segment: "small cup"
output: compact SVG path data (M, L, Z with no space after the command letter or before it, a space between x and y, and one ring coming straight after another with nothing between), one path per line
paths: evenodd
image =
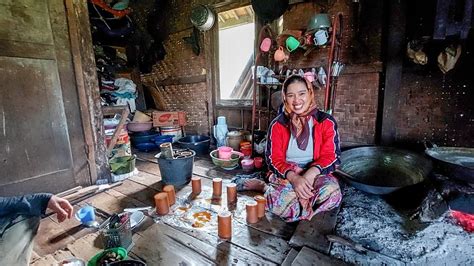
M231 212L229 211L221 211L218 215L218 234L219 238L224 239L230 239L232 235L232 223Z
M241 162L242 168L244 171L249 172L253 170L254 166L254 160L252 159L243 159Z
M218 148L218 155L219 159L227 160L230 159L232 154L233 150L231 147L223 146Z
M95 221L95 210L93 206L91 206L87 205L78 210L75 215L76 219L80 221L82 224L86 224L90 222Z
M156 213L160 215L165 215L169 213L169 206L168 193L164 192L159 192L161 193L157 193L154 197L156 209Z
M268 52L270 50L271 44L272 43L270 38L266 37L268 38L264 38L260 46L260 50L263 52Z
M323 29L319 29L314 35L314 41L315 45L321 45L319 46L326 44L328 40L329 36L327 31Z
M254 165L256 169L258 169L262 168L263 164L263 158L261 157L255 157L254 160Z
M217 196L220 197L222 193L222 179L220 178L213 178L213 196Z
M309 81L311 83L315 80L315 76L313 72L309 71L305 72L304 75L305 79Z
M231 183L227 185L227 203L229 204L233 204L237 202L237 190L236 185L235 183Z
M193 194L198 195L201 193L201 177L194 176L191 178L192 184L192 190Z
M255 201L248 201L246 205L246 219L247 223L252 224L257 223L259 219L258 220L257 207L257 202Z
M293 52L295 50L300 46L300 43L295 37L291 36L290 36L286 39L285 44L286 42L286 47L289 52Z
M170 206L174 205L176 201L175 190L173 185L165 185L163 188L163 192L166 192L168 195L169 206Z
M252 153L252 148L250 144L246 145L245 145L240 148L241 153L244 155L244 158L248 158L247 159L251 157Z
M274 60L277 61L283 61L288 59L288 58L284 51L282 46L281 46L275 51L274 56Z
M257 216L259 219L264 217L265 216L265 212L266 198L260 195L258 195L254 197L254 199L257 203Z

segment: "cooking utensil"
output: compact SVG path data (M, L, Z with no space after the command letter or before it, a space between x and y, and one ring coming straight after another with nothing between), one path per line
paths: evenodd
M436 170L438 170L443 174L450 177L463 181L470 183L474 183L474 148L452 147L439 147L436 145L429 142L425 142L425 146L426 148L425 153L434 161Z
M210 144L210 137L201 135L188 135L188 136L181 138L177 141L183 148L188 148L195 151L197 155L203 155L208 153Z
M386 265L406 265L406 263L396 258L377 252L369 249L363 246L363 245L352 240L343 238L339 236L333 235L327 235L326 237L330 242L337 243L344 245L351 248L360 253L369 255L377 258L382 259L388 264Z
M152 207L150 206L146 206L148 207L144 207L130 208L126 208L125 207L124 212L133 212L131 213L138 211L147 211L152 209Z
M356 188L365 192L379 195L391 193L399 189L419 183L425 180L432 168L431 161L420 155L409 151L388 147L359 147L342 152L341 159L342 163L335 173L341 177Z

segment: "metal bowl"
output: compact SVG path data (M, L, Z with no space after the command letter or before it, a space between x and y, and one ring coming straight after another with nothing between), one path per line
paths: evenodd
M197 153L195 154L203 155L208 153L210 144L210 137L201 135L188 135L188 136L181 138L177 141L183 148L187 148L195 151Z
M388 147L362 147L352 149L342 152L341 159L342 163L339 167L336 173L343 177L346 181L355 187L363 191L374 194L387 194L402 188L416 184L425 180L432 169L431 161L420 155L409 151Z

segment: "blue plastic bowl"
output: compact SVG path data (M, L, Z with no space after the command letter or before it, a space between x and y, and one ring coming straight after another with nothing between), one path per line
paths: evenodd
M137 144L144 143L150 143L154 142L153 139L158 136L159 136L159 132L153 131L149 131L145 132L135 132L137 133L130 134L130 138L132 145L136 146Z
M145 143L140 143L135 145L135 146L139 151L146 152L159 150L159 146L157 144L149 142Z
M169 135L163 135L161 136L157 136L153 138L153 140L157 146L158 146L163 143L168 142L172 142L173 136Z

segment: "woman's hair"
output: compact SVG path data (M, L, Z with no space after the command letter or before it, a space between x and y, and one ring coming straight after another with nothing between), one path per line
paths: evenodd
M283 87L283 93L286 94L288 86L291 84L295 83L300 82L306 85L307 88L309 89L308 81L303 77L297 74L296 74L289 76L283 83L282 89Z

